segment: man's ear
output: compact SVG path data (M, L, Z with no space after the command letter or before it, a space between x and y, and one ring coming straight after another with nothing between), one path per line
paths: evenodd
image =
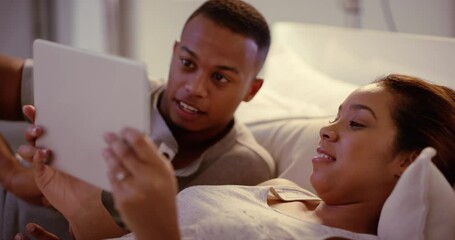
M410 164L416 159L420 152L414 151L406 153L405 154L404 152L398 161L395 174L398 177L400 177Z
M180 42L177 40L175 40L174 42L173 49L174 54L176 50L176 49Z
M247 93L243 99L243 101L247 102L251 100L257 93L262 86L264 80L259 78L257 78L253 80L249 87L249 89Z

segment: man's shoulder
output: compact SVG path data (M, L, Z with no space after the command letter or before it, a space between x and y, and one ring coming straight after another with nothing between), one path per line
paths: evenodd
M270 169L270 170L274 172L275 164L271 155L263 147L259 145L245 144L241 144L237 143L230 150L223 153L221 157L226 159L230 159L230 161L234 161L245 162L245 164L252 166L253 165L261 165L265 163Z
M248 128L243 124L239 122L237 122L234 127L235 135L235 147L243 150L242 153L245 154L249 153L252 155L256 155L261 158L272 159L271 155L263 146L259 144L254 136Z
M258 143L247 127L240 123L236 123L233 130L235 132L232 135L234 139L233 144L229 150L222 153L219 159L229 159L229 163L237 162L241 165L250 166L252 167L257 166L267 166L271 173L274 174L275 172L275 163L270 153L263 147Z

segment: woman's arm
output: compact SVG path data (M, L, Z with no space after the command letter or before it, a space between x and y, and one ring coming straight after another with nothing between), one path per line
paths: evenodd
M128 232L119 226L114 220L107 210L103 205L101 199L101 192L94 201L88 202L90 204L84 206L78 214L67 220L70 225L70 229L73 235L76 240L91 239L100 239L113 238L120 237L128 233Z
M34 152L33 163L34 176L38 186L50 204L63 214L68 221L73 234L76 239L102 239L124 236L127 232L117 225L104 206L101 199L102 190L94 186L55 169L43 163L45 158L49 156L49 150L45 150L30 146Z

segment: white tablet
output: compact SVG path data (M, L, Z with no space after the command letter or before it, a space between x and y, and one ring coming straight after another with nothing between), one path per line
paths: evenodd
M35 123L43 128L46 133L37 141L36 146L49 148L53 154L51 165L56 168L85 181L107 190L111 189L107 174L107 167L101 151L107 146L103 140L103 134L109 131L116 132L127 126L136 128L148 134L149 130L150 108L150 89L144 64L132 60L83 50L43 40L35 40L33 46L34 68L34 101L37 112Z

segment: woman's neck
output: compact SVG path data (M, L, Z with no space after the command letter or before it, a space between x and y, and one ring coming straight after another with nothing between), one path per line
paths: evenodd
M343 229L354 232L372 234L377 235L377 227L383 203L375 201L371 201L369 202L363 202L340 205L329 205L323 202L321 202L314 212L316 216L320 219L321 223L327 226Z

